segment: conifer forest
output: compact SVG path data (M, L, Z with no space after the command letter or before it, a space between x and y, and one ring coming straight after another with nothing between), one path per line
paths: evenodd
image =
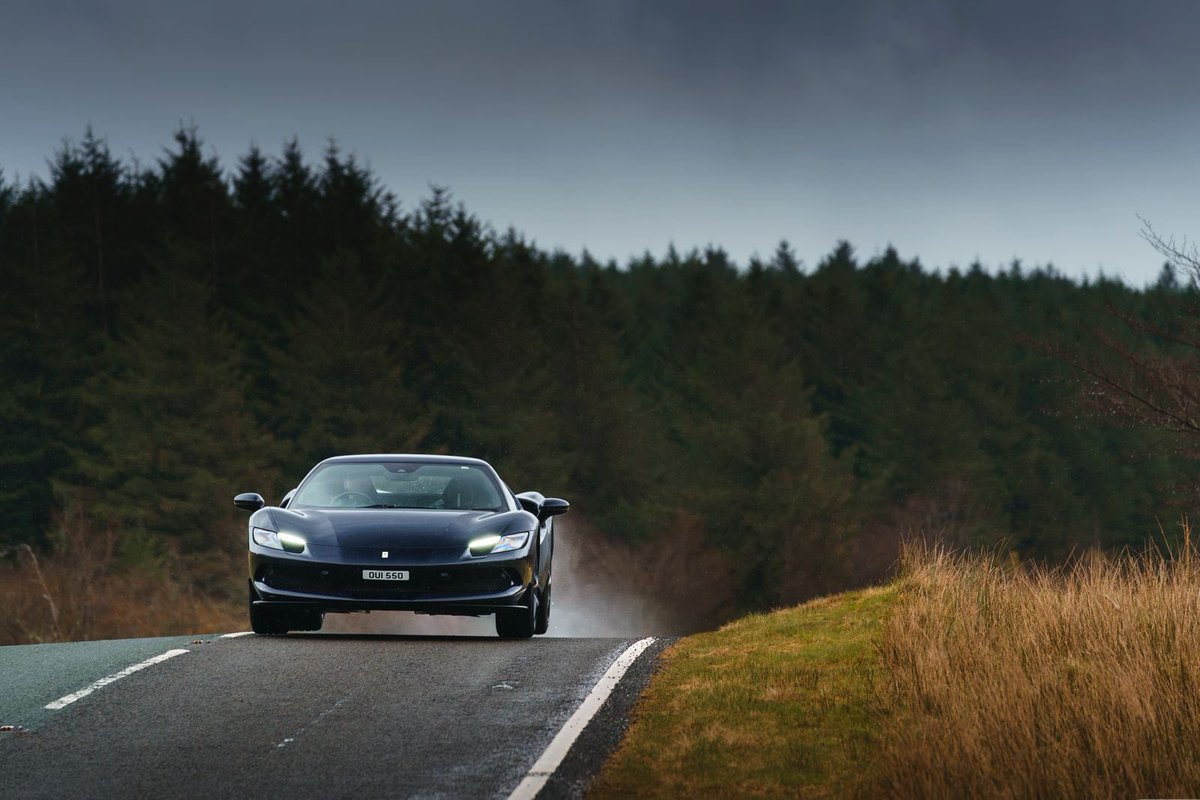
M1197 505L1196 456L1186 434L1132 411L1112 376L1146 376L1147 361L1186 370L1191 349L1175 332L1195 315L1196 289L1168 266L1156 285L1138 289L1107 278L1075 279L1036 266L929 268L914 254L856 252L851 242L831 242L820 263L801 263L788 243L763 242L762 257L736 264L718 247L681 244L619 264L540 247L518 230L495 230L441 187L400 199L361 161L332 145L311 154L293 140L274 153L252 148L231 164L217 160L194 129L181 129L155 160L122 162L92 131L52 152L45 177L21 180L0 173L0 486L0 567L13 580L31 559L49 564L80 536L108 543L102 568L113 575L187 582L187 591L233 603L244 599L244 519L230 502L237 491L259 491L273 504L324 456L358 452L450 452L488 459L518 492L530 488L571 499L567 532L650 554L689 530L686 549L674 544L680 571L714 556L733 564L719 616L777 606L885 577L905 536L922 535L1053 563L1090 548L1115 550L1176 541L1180 518Z

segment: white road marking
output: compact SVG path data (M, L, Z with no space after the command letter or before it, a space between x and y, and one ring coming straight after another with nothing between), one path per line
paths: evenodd
M580 706L568 720L511 795L508 800L533 800L563 760L582 731L604 703L629 667L633 664L641 653L655 641L655 637L648 637L634 643L613 663L593 688Z
M352 695L347 695L319 714L311 721L294 732L291 736L283 738L280 742L275 745L277 749L285 748L287 745L292 743L306 731L323 720L326 717L350 699Z
M219 637L220 638L227 639L236 638L252 634L252 631L242 631L244 632L239 632L224 634Z
M87 696L101 688L141 670L180 655L192 652L186 649L173 649L166 652L130 666L118 672L100 679L82 689L58 699L46 705L45 708L51 710L59 710Z

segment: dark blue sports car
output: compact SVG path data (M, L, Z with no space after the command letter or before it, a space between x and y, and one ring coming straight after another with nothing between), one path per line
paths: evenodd
M253 512L249 520L249 617L254 633L267 634L320 630L325 613L407 609L420 613L476 616L494 614L499 636L524 639L548 630L554 541L553 517L569 510L568 502L529 491L515 496L490 465L479 459L428 455L352 455L322 460L276 507L266 506L260 494L238 494L234 505Z

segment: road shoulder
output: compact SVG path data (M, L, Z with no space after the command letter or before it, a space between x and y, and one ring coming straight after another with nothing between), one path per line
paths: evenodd
M539 800L554 800L583 797L592 781L615 750L629 728L631 712L659 666L659 655L677 640L674 636L656 639L629 668L608 698L580 735L565 758L538 795Z

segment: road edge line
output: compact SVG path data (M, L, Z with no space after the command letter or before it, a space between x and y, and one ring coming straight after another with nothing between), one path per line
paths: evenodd
M129 666L117 672L102 678L77 691L62 697L44 706L47 710L59 710L91 694L101 688L146 668L191 651L186 649L174 649Z
M562 762L576 740L602 706L627 670L648 647L656 641L656 637L647 637L632 644L617 658L595 685L581 704L563 726L517 787L509 796L509 800L533 800Z

